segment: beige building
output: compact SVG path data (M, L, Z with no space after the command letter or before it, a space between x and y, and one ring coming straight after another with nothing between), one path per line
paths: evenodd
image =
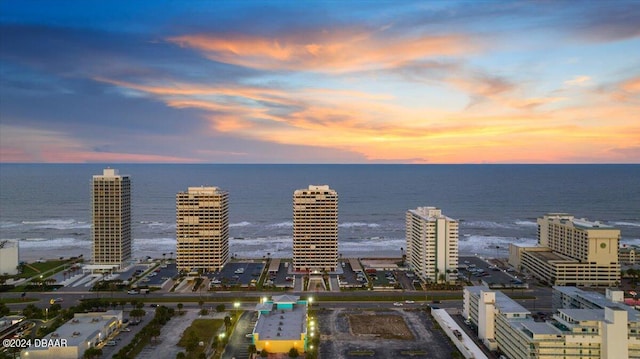
M117 332L121 327L123 319L122 311L112 311L102 312L76 313L73 318L58 328L55 332L48 334L41 339L30 339L31 346L21 351L20 357L26 359L79 359L84 357L84 352L88 349L94 347L101 347L104 343L114 339Z
M443 278L447 281L453 280L456 276L454 272L458 265L458 221L443 215L440 209L433 207L418 207L417 209L409 210L406 215L406 225L407 259L409 266L423 282L430 281L434 282L439 281Z
M596 359L617 359L640 358L640 341L637 336L640 325L640 316L634 309L621 303L614 298L621 298L621 293L614 293L606 298L596 292L584 292L572 287L554 287L554 297L557 290L563 290L563 296L567 297L582 296L578 301L594 302L589 305L578 307L572 306L557 308L553 318L544 322L535 321L528 310L501 292L497 292L481 286L464 288L463 315L478 328L478 336L490 350L498 350L510 359L528 359L532 358L545 359L559 358ZM565 298L566 303L573 301Z
M326 185L317 186L311 185L306 189L296 190L293 195L293 263L295 271L333 271L337 270L338 254L338 195L336 191L331 189Z
M116 169L106 168L101 175L94 175L92 182L92 217L93 221L92 230L92 254L93 264L97 266L112 267L121 267L126 265L131 258L131 246L132 242L131 225L131 184L129 175L120 175Z
M228 193L216 187L189 187L187 192L181 192L176 195L176 221L177 255L176 263L178 270L192 271L201 270L206 272L220 270L229 261L229 244Z
M541 280L553 285L594 286L615 286L620 280L620 265L618 259L618 248L620 237L620 230L597 222L591 222L584 219L576 219L572 216L567 214L551 213L538 219L538 247L522 247L514 244L510 245L510 252L509 263L520 270L528 271Z
M624 245L619 248L619 261L621 264L634 265L638 264L640 261L640 247L633 245L630 246Z
M13 275L18 274L19 256L19 241L4 240L0 240L0 275L4 274Z

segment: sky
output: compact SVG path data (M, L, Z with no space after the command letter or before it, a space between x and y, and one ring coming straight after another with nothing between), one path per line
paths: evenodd
M0 163L537 163L640 163L640 1L134 1L1 1L0 6Z

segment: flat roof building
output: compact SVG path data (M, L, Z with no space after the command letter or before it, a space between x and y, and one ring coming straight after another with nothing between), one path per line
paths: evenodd
M554 287L554 292L559 291L569 297L577 295L587 298L592 297L598 304L591 308L558 308L552 319L545 322L536 322L529 311L502 293L480 286L464 287L463 315L478 327L478 336L490 349L499 351L511 359L521 359L538 358L542 359L561 358L590 358L615 359L640 358L640 341L638 337L640 322L638 314L633 308L590 292L585 292L564 287ZM612 298L619 296L613 292Z
M115 267L124 267L131 258L132 235L131 230L131 183L129 175L120 175L116 169L107 168L103 170L103 175L94 175L92 181L92 217L93 223L91 231L92 235L92 256L93 264Z
M576 219L571 215L560 213L550 213L538 219L538 247L525 247L511 244L509 262L513 266L521 270L530 272L539 279L552 285L587 286L616 286L620 280L620 265L618 259L618 251L620 236L620 230L597 222L591 222L584 219Z
M301 353L307 351L307 301L301 300L298 296L288 295L280 295L256 305L256 311L258 311L259 315L253 331L253 342L257 350L265 350L270 353L288 353L291 348L295 348Z
M338 193L327 185L316 186L311 184L307 189L296 190L293 195L293 263L295 271L303 271L316 272L326 271L330 272L337 270L338 256Z
M108 312L76 313L73 318L61 326L54 332L47 335L40 340L37 346L35 340L32 340L33 345L21 351L21 358L40 359L47 359L51 358L62 359L74 359L83 358L84 352L89 348L97 346L111 337L122 324L122 311L106 311Z
M409 266L423 282L437 282L441 280L450 281L456 279L453 270L457 270L458 262L458 221L443 215L441 210L435 207L420 207L406 212L406 233L407 259Z
M177 253L176 262L178 270L190 271L201 270L208 272L220 270L229 261L229 244L228 193L216 187L189 187L187 192L179 192L176 196L176 225Z

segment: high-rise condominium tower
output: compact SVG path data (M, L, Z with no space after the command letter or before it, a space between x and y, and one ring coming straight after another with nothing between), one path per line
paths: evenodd
M228 192L222 190L216 187L189 187L187 192L179 192L176 196L176 224L177 246L177 266L178 270L194 271L201 270L205 272L219 270L228 262L229 258Z
M93 245L92 250L92 257L94 265L106 265L122 267L131 257L131 183L128 175L119 175L116 169L103 169L103 175L93 175L92 186L92 217L93 221L92 232Z
M453 271L457 269L458 261L458 221L442 215L441 210L434 207L419 207L406 213L407 260L410 267L423 282L432 281L453 280Z
M335 271L337 267L338 253L338 195L336 191L331 189L327 185L317 186L311 185L306 189L296 190L293 195L293 263L295 271Z

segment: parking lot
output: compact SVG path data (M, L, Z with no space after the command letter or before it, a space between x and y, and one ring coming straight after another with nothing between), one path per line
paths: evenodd
M475 284L484 282L488 286L493 289L508 288L528 288L528 284L521 279L512 269L499 267L486 262L481 258L469 256L470 257L460 257L458 270L461 279L466 279Z
M171 264L164 264L158 267L139 282L138 285L147 285L151 287L162 287L164 283L168 280L177 276L178 273L175 262Z
M264 262L232 262L225 265L223 269L218 273L213 273L208 275L212 288L228 286L233 286L248 287L256 284L265 266Z
M338 275L339 282L341 287L354 288L359 288L366 285L366 277L364 281L359 281L357 278L357 273L354 271L349 261L339 261L342 269L342 273Z

